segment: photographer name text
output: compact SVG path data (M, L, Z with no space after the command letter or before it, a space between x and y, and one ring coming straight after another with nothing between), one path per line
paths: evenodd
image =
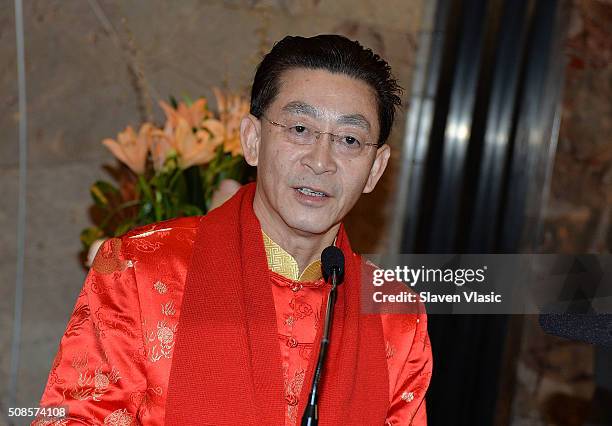
M502 295L492 292L484 294L473 291L469 292L463 292L459 294L433 294L430 292L421 292L417 293L405 291L397 294L385 294L382 292L373 292L373 299L375 303L414 303L418 302L429 303L502 303Z

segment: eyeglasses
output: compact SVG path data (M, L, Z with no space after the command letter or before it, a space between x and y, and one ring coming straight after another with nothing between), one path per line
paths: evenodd
M288 141L297 145L312 145L318 140L321 135L326 134L330 136L333 152L340 157L354 158L360 155L367 150L366 146L372 146L379 147L379 144L365 142L364 137L353 133L336 134L317 130L297 120L284 124L273 121L263 115L261 116L271 124L282 129L285 137Z

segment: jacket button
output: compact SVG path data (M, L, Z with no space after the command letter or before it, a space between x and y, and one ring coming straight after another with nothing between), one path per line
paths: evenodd
M298 341L293 337L289 337L287 341L287 346L293 348L297 347L298 345Z

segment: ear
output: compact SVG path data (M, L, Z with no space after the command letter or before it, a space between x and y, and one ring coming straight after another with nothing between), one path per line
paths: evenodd
M259 149L261 141L261 123L259 119L251 114L249 114L241 120L240 129L240 136L242 149L244 157L247 163L252 166L257 166L258 163Z
M363 191L363 193L370 193L375 187L381 177L387 166L390 155L390 147L386 144L377 149L376 156L370 170L369 176Z

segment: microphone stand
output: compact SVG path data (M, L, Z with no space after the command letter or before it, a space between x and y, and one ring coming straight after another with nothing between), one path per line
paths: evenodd
M320 343L320 349L313 381L311 391L308 398L308 403L305 409L300 426L318 426L318 388L329 343L329 333L333 317L333 308L335 304L337 293L337 269L333 267L331 276L332 286L326 306L326 313L322 339Z

